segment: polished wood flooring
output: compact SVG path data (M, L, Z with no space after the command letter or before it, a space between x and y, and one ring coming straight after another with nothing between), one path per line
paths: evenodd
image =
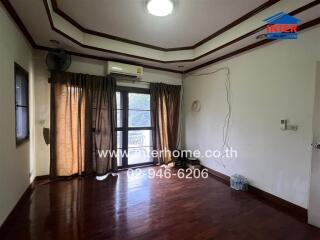
M110 177L102 182L98 182L93 178L79 178L67 181L60 181L37 186L29 200L24 204L6 236L0 236L1 240L21 240L36 239L69 240L82 239L91 240L114 239L124 240L129 239L149 240L168 239L181 240L179 239L251 240L260 239L271 240L275 239L306 240L320 239L320 230L309 225L305 224L246 193L233 191L229 187L213 178L203 179L179 179L175 177L168 179L150 179L146 176L127 177L126 171L120 173L118 177ZM142 170L147 171L148 167Z

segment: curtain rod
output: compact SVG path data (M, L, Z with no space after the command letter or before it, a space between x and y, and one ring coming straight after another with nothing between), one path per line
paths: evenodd
M136 79L132 79L128 78L130 79L123 78L119 79L120 78L116 78L116 81L124 81L132 83L138 83L151 84L151 82L142 80L138 79L140 80Z
M115 76L116 81L124 81L132 83L142 83L150 85L152 83L159 83L168 84L170 83L162 82L152 82L146 81L136 78L131 77L130 79L130 77L126 77L125 75L121 76ZM51 75L48 79L48 83L51 83L52 81ZM173 84L176 85L182 85L180 84ZM99 76L97 75L91 75L94 76ZM70 73L74 73L72 72L67 72ZM106 76L102 76L100 77L104 77Z
M117 79L116 77L116 81L124 81L132 83L138 83L151 84L152 82L142 80L126 79ZM51 83L51 79L52 80L50 76L48 79L48 83ZM161 82L156 82L159 83L163 83Z

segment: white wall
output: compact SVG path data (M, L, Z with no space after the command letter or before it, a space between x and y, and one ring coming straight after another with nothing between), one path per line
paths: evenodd
M50 85L48 82L49 74L46 69L46 65L44 56L38 54L36 50L33 58L35 67L34 72L35 77L34 82L35 82L34 86L35 108L35 147L36 171L37 169L36 175L39 176L48 175L50 164L49 166L50 149L49 145L46 145L43 136L43 128L50 128Z
M311 169L311 174L310 193L309 204L308 215L309 223L314 225L320 227L320 149L313 148L312 154ZM314 135L313 136L313 143L320 143L320 61L317 65L316 86L316 92L314 109L313 128Z
M33 148L34 144L33 124L34 118L33 105L34 101L33 94L33 77L32 54L32 49L29 45L20 31L7 13L2 4L0 4L0 93L0 107L1 111L0 124L0 202L0 225L1 225L33 179L35 174L35 165L33 160L34 154L28 149ZM16 62L29 72L30 97L29 101L30 107L30 139L31 140L16 148L15 137L15 91L14 68L14 62ZM31 177L29 179L29 173L31 173Z
M49 73L46 68L45 61L46 52L41 51L37 51L34 57L35 71L35 142L36 147L35 152L36 156L37 176L45 175L49 174L50 160L50 146L47 146L44 141L42 132L44 127L50 127L50 84L48 83ZM106 74L106 62L104 61L95 60L72 56L72 63L68 71L73 72L87 74L98 75L102 76ZM160 82L181 85L181 74L149 69L144 69L143 81ZM146 87L146 84L135 84L121 83L123 84L138 87Z
M277 42L260 48L198 71L194 73L207 72L226 66L231 69L232 113L230 139L230 145L238 151L238 158L224 160L225 168L211 158L201 158L204 165L227 175L238 173L247 177L252 185L303 207L307 209L310 178L311 152L310 144L312 139L312 122L315 86L316 61L320 59L320 27L300 34L298 40L284 41ZM197 77L188 75L183 81L184 87L184 106L185 128L184 144L186 149L199 149L203 151L207 149L219 149L222 143L222 127L227 109L224 84L226 75L224 71L214 75ZM280 130L280 119L288 119L299 126L298 132ZM191 105L194 100L200 100L202 107L201 112L191 112Z

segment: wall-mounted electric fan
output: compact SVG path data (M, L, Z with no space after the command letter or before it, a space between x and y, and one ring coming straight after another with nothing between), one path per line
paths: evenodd
M60 72L65 71L70 67L71 63L71 57L65 50L61 49L58 49L51 51L47 54L46 61L47 66L49 71L55 72Z

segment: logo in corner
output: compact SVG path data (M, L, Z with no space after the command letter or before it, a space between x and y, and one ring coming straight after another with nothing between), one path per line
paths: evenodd
M265 22L267 22L267 39L297 39L298 37L298 24L300 20L287 14L283 12L280 12L268 18L264 19Z

